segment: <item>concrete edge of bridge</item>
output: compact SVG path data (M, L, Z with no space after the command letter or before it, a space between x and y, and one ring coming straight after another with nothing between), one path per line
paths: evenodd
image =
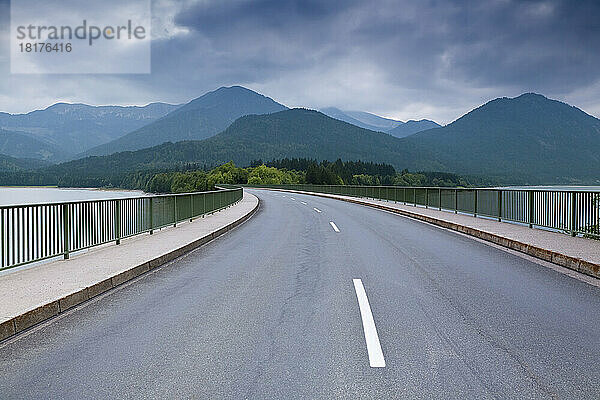
M236 220L215 231L160 256L133 267L127 270L56 300L50 302L0 323L0 343L11 339L17 335L61 314L98 296L115 289L124 284L136 278L172 261L206 244L245 222L253 216L260 207L260 199L257 198L256 205L248 212Z
M343 196L284 189L274 189L252 188L252 189L281 191L339 200L379 209L414 219L444 228L474 237L490 243L522 253L566 268L595 278L600 278L600 265L589 261L563 254L558 252L532 245L492 233L425 215L369 202L357 198L345 197Z

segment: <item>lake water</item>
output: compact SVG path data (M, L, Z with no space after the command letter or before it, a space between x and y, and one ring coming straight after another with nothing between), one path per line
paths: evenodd
M600 192L600 186L510 186L508 187L500 187L500 189L515 189L519 190L523 189L544 190L570 191L581 191Z
M40 187L0 187L0 206L41 203L47 203L71 201L79 201L99 199L109 199L145 196L144 192L138 191L102 190L94 189L78 189L62 188Z

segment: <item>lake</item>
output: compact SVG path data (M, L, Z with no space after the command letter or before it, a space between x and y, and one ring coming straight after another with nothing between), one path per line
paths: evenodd
M509 186L507 187L499 187L499 189L508 189L525 190L529 189L536 190L544 190L567 191L577 191L596 192L600 192L600 186Z
M84 189L59 188L51 187L0 187L0 206L27 204L90 200L99 199L109 199L145 196L145 193L138 191L112 190Z

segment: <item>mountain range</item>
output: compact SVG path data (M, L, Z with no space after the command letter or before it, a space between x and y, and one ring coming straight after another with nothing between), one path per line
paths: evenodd
M328 107L319 110L324 114L333 118L367 129L379 132L386 132L396 137L404 137L428 129L436 127L440 127L440 125L433 121L424 119L418 121L412 120L405 122L387 118L381 117L377 115L360 111L343 111L334 107Z
M96 171L130 171L153 168L171 168L189 163L212 166L232 160L239 165L246 165L256 159L270 160L282 158L301 157L331 160L335 159L372 161L389 163L399 169L446 171L464 174L497 177L503 181L517 178L519 182L538 183L598 183L600 164L600 120L572 106L535 94L525 94L515 98L502 98L491 101L444 127L434 128L403 138L397 138L385 133L368 130L327 116L320 112L303 109L292 109L264 115L250 115L239 118L223 132L205 140L167 143L152 148L100 157L91 157L50 168L57 173Z
M23 157L23 150L32 158L38 158L51 161L59 161L73 157L77 154L105 142L110 141L151 122L178 108L180 106L162 103L153 103L143 107L131 106L126 107L116 106L91 106L83 104L58 103L45 109L35 111L25 114L14 114L0 113L0 128L6 131L16 132L21 135L13 135L11 142L19 144L14 151L7 147L0 148L1 153L17 157Z
M23 114L0 113L0 154L23 158L35 158L56 163L71 159L78 159L93 155L107 155L123 151L147 148L167 142L176 142L186 140L202 140L220 133L242 116L268 114L288 109L287 107L267 97L240 86L219 88L181 106L162 103L153 103L144 107L94 106L79 104L58 103L45 109ZM402 122L359 111L343 111L330 107L326 112L335 118L366 129L381 132L389 131L394 136L402 137L438 125L429 120Z
M402 138L390 134L364 128L317 111L305 109L289 109L269 98L241 87L230 87L211 92L110 143L115 151L120 144L133 150L101 156L92 156L41 169L50 174L82 176L97 174L121 174L140 170L181 168L189 164L212 166L232 160L242 166L259 159L266 160L301 157L323 160L358 160L390 163L398 169L441 171L500 178L501 182L538 183L598 183L600 164L600 120L575 107L531 92L514 98L497 98L471 111L450 124L421 131ZM29 155L16 144L10 141L15 132L0 132L0 149L11 149L22 157ZM370 118L371 123L394 125L396 121ZM35 154L43 158L44 152L59 151L48 147ZM31 134L19 133L26 136L18 140L32 140ZM392 130L407 126L410 122L396 125ZM365 115L354 113L352 117L361 117L365 121Z

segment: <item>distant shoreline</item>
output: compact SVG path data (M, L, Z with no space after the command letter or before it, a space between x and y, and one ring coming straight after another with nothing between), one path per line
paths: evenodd
M86 190L99 191L122 192L128 192L147 193L143 191L136 189L112 188L105 188L83 187L62 187L49 185L35 186L28 185L26 186L20 186L11 185L7 186L0 186L0 189L5 188L28 189L28 188L35 189L40 189L47 188L51 189L68 190Z

